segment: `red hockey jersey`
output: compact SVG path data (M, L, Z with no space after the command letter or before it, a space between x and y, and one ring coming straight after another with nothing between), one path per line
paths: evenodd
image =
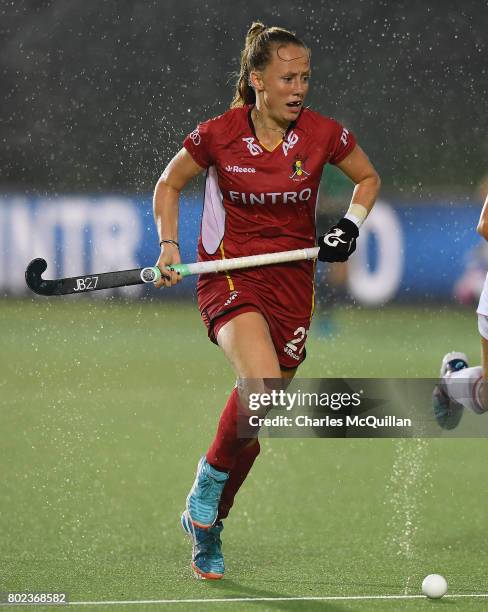
M315 246L315 209L323 167L327 163L338 164L352 151L356 142L353 134L339 123L307 108L303 109L298 117L289 127L282 141L271 152L258 141L251 118L252 105L230 110L220 116L202 123L184 139L184 146L198 165L207 169L204 204L198 250L200 260L228 258Z

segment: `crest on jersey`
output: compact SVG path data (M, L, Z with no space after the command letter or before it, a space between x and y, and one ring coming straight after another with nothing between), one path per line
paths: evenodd
M305 168L306 158L299 157L297 156L292 166L292 174L288 177L296 182L300 182L306 179L310 174Z

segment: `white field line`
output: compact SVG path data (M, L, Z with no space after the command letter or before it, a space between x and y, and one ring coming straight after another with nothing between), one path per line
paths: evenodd
M356 596L324 596L282 597L250 597L228 598L185 599L152 600L128 601L109 601L87 602L70 602L69 605L113 605L136 604L166 604L189 603L201 604L208 603L226 603L289 601L328 601L371 600L395 600L428 599L423 595L358 595ZM467 598L488 598L488 593L482 594L451 594L447 595L442 599Z
M343 596L326 596L254 597L209 598L201 599L172 599L150 600L78 601L72 601L67 604L51 604L51 607L77 606L129 605L166 604L193 603L197 604L224 603L262 602L285 601L350 601L373 600L405 600L428 599L423 595L345 595ZM475 593L471 594L447 594L442 599L473 598L488 598L488 593ZM31 607L39 605L48 606L49 604L18 604L0 603L0 606L23 607Z

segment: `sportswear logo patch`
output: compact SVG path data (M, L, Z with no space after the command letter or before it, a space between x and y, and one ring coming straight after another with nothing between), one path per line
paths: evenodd
M190 133L190 138L195 145L196 146L198 146L201 142L201 136L199 132L199 128L197 127L195 130Z
M256 169L252 167L243 167L228 165L226 165L225 168L226 171L236 173L256 173Z
M285 156L287 156L290 149L292 149L299 140L299 137L293 130L289 132L289 133L286 141L283 141L282 146Z
M253 137L246 137L241 139L245 142L246 142L247 146L248 149L253 156L256 156L263 153L263 149L256 143L255 142L255 138Z
M223 307L226 307L231 305L234 300L238 297L238 291L235 291L231 293L229 297L223 305Z
M347 146L348 142L348 138L349 132L346 128L343 128L343 130L340 139L344 146Z
M324 236L323 241L327 246L336 247L338 243L347 244L347 241L341 239L340 237L346 233L339 228L335 228L335 229Z

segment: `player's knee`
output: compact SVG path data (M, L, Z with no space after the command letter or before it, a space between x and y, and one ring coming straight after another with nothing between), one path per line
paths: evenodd
M251 413L254 409L254 405L255 397L263 393L265 389L264 380L257 378L240 378L237 379L236 385L238 393L239 407L243 413Z
M273 397L287 386L289 381L281 378L239 378L236 383L238 394L240 412L244 413L242 414L264 416L275 406L272 401Z

